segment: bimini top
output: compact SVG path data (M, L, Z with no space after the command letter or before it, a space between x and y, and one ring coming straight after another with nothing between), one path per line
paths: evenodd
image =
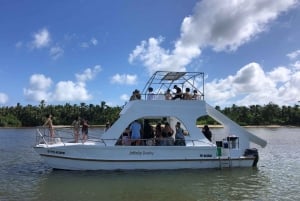
M190 88L191 93L192 92L196 90L201 99L204 100L204 73L202 72L180 72L160 71L156 71L147 82L142 91L142 95L144 96L148 93L147 92L150 87L154 89L155 89L155 94L164 94L168 89L172 90L174 85L176 85L180 88L182 89L186 88Z

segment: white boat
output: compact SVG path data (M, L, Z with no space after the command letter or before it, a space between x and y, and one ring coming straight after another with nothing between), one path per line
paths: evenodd
M258 159L258 154L257 149L249 147L253 143L265 147L267 143L262 139L249 132L208 104L204 99L204 73L198 72L174 72L158 71L149 79L141 93L141 99L129 101L121 111L119 119L105 132L98 138L89 139L85 142L73 143L57 134L55 139L49 140L42 128L37 128L37 142L33 149L40 155L49 166L55 169L76 170L122 170L145 169L149 170L168 169L189 169L212 168L251 167L257 165ZM150 143L144 143L144 139L140 140L140 145L124 145L120 144L120 137L124 131L133 121L138 120L143 123L146 118L154 125L160 121L162 124L169 123L174 130L176 122L180 122L185 134L184 138L185 146L163 145L158 143L159 139L150 139ZM210 141L204 136L201 130L196 124L198 117L209 116L218 122L222 127L222 135L218 136L214 134L214 140ZM189 87L192 91L196 90L200 97L190 100L165 100L164 92L175 85L179 86L183 89ZM148 87L154 88L154 96L153 94L150 101L146 99Z

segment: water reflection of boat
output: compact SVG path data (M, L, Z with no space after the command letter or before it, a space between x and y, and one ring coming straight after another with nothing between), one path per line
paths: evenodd
M175 72L157 71L149 80L146 84L141 94L141 98L127 103L120 113L120 117L99 139L90 139L83 143L68 142L62 135L58 136L54 139L48 140L41 128L37 128L37 144L33 147L39 155L52 167L56 169L81 170L116 170L121 169L125 170L136 169L187 169L237 167L247 167L256 166L258 159L258 153L256 149L250 149L250 141L264 147L267 143L258 137L247 131L208 104L204 99L204 73L196 72ZM137 119L143 126L145 119L155 125L159 122L163 125L169 124L175 131L175 126L179 121L184 131L184 144L180 146L172 145L176 134L167 137L144 139L137 140L139 143L134 146L129 144L124 145L121 141L121 137L125 129ZM218 122L223 126L223 130L227 133L227 137L221 139L214 135L215 142L209 141L202 133L196 124L197 119L204 116L209 116ZM164 93L175 85L179 86L181 89L188 88L192 91L196 90L200 97L192 99L165 100ZM149 87L153 88L155 93L152 95L151 100L147 100L147 91ZM159 143L161 140L169 140L171 143ZM202 86L199 88L195 86Z

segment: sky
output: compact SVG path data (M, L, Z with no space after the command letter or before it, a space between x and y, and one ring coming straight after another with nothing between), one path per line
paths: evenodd
M300 103L300 4L299 0L171 0L53 0L0 0L0 106L39 105L43 99L47 104L58 105L87 103L85 104L99 104L104 101L111 106L123 106L128 100L133 90L137 89L142 90L147 81L154 72L158 70L200 72L205 72L205 100L212 106L229 107L233 104L241 106L260 105L271 103L289 106Z

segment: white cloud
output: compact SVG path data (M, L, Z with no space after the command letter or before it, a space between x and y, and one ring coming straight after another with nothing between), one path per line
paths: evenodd
M151 38L147 41L142 41L133 51L129 56L129 62L141 61L150 74L157 70L167 70L182 71L194 59L200 56L201 50L206 47L211 47L216 51L233 51L242 45L255 37L260 33L268 29L268 25L282 13L290 8L298 2L295 0L280 0L274 1L264 0L236 1L202 0L196 6L193 15L186 17L183 21L181 27L181 34L179 38L176 42L173 50L164 49L160 46L164 38Z
M50 55L54 60L58 59L58 58L63 56L64 52L64 51L61 47L57 46L53 46L55 47L51 47L50 50Z
M80 74L76 74L75 76L77 80L76 82L70 81L60 81L55 85L55 89L51 92L50 91L53 81L49 78L48 78L43 75L39 74L35 74L31 76L29 86L28 88L24 89L24 94L27 98L29 100L33 101L37 101L46 100L50 102L57 101L86 101L91 99L92 95L88 91L86 87L86 82L93 79L97 74L97 73L101 71L101 65L97 65L92 68L87 68L84 72Z
M47 91L49 90L52 84L52 82L51 78L47 78L47 77L41 74L35 74L30 77L29 86L29 88L24 88L23 92L24 92L25 97L29 100L39 101L43 100L47 100L50 98L51 94L51 93Z
M33 35L33 39L34 37L32 44L34 48L41 48L49 46L51 40L49 31L45 28L41 30Z
M5 93L1 93L0 91L0 104L4 104L7 103L8 99L8 97Z
M298 61L297 61L291 65L294 67L294 68L300 70L300 60Z
M91 69L92 68L87 68L84 72L80 74L76 74L75 76L76 76L78 82L83 83L84 83L89 80L92 80L98 73L102 71L102 69L100 65L95 65L97 66L93 66L95 67Z
M98 42L98 40L97 39L93 37L94 38L89 39L91 40L87 42L81 42L80 45L81 48L88 48L92 45L95 46L97 46Z
M285 82L289 80L291 76L292 71L289 69L285 67L281 66L276 68L272 71L268 73L268 75L270 78L272 80L276 82Z
M230 105L234 104L241 105L249 105L258 104L262 105L271 102L281 105L294 105L300 98L300 77L300 70L293 71L286 67L278 67L269 72L264 72L263 68L258 63L250 63L239 70L235 75L231 75L224 79L214 80L212 82L206 83L205 88L206 93L205 96L207 101L211 102L215 105Z
M130 99L129 95L125 94L122 94L120 97L121 100L124 101L129 101L129 97Z
M130 85L135 85L137 82L137 75L131 75L127 74L119 75L121 74L118 74L114 75L111 79L111 83L123 84Z
M96 46L98 44L98 40L96 38L92 38L90 41L92 45Z
M300 50L295 50L297 51L294 51L290 53L287 54L287 55L291 60L295 59L300 56Z
M84 83L75 83L71 81L61 81L57 83L56 86L53 96L53 100L58 101L84 101L88 100L92 97L88 92L86 88Z

